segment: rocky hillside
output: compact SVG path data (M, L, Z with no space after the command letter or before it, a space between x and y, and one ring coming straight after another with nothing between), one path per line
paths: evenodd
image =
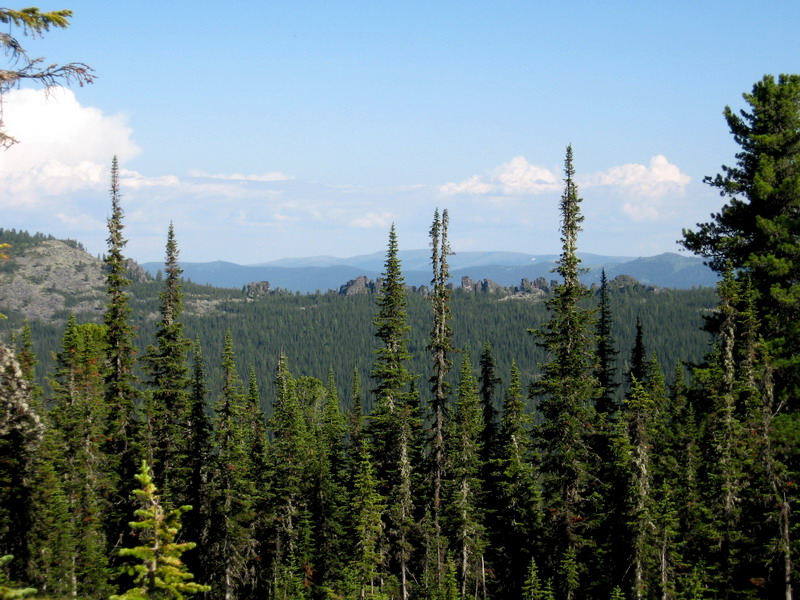
M5 310L24 313L29 319L47 320L57 313L68 308L77 314L84 313L98 313L102 312L104 279L102 261L80 249L71 246L61 240L46 240L17 250L13 246L8 253L9 258L0 271L0 306Z
M20 313L30 320L48 320L58 313L68 309L78 315L94 314L101 315L105 299L105 279L103 262L69 241L39 238L13 244L7 251L9 259L0 263L0 310ZM133 261L128 261L128 272L132 279L139 282L149 280L150 276Z

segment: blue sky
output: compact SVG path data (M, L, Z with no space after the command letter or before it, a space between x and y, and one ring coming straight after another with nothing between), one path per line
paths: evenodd
M83 61L96 69L97 83L49 96L28 88L9 93L4 106L4 126L23 143L0 155L0 225L79 239L96 255L105 249L109 165L115 153L121 161L128 254L141 262L161 259L169 221L173 220L183 260L257 263L284 257L363 254L385 249L389 225L396 222L401 249L424 248L434 208L449 208L453 249L553 253L559 251L558 208L565 146L572 144L586 219L578 249L602 254L639 256L677 250L681 229L707 219L724 201L701 180L734 161L735 148L721 114L725 105L743 108L742 94L765 74L799 71L800 49L795 40L800 8L797 2L663 2L359 2L95 2L67 1L74 14L71 27L25 42L31 53L53 62Z

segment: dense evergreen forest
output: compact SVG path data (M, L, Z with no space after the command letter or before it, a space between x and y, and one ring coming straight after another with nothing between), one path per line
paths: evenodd
M223 294L181 281L176 234L170 225L162 281L134 284L129 280L116 157L112 164L105 309L99 322L25 323L11 346L0 346L0 589L1 597L180 598L193 594L229 599L611 599L794 598L797 496L800 293L800 76L763 77L745 97L751 112L724 114L740 148L736 165L707 180L729 200L721 212L683 235L683 246L707 258L723 276L715 295L708 291L654 293L605 281L594 291L581 284L577 251L582 220L571 146L566 152L560 226L562 245L555 287L542 303L499 301L449 287L448 211L434 213L431 228L431 285L428 297L409 294L403 283L396 230L391 228L380 293L344 299L332 294L271 296L255 301L222 297L213 318L187 314L186 293ZM671 323L695 321L691 336ZM46 347L56 348L52 362L42 355Z

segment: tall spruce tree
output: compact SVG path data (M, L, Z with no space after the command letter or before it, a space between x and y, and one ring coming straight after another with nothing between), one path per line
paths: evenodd
M160 318L156 332L156 344L148 347L143 360L145 370L149 376L147 383L150 389L146 395L145 412L148 445L147 452L157 485L162 491L162 498L167 505L179 506L188 502L191 494L189 487L191 473L189 449L187 443L191 438L191 432L188 428L190 417L190 382L187 356L191 342L186 338L180 318L183 308L183 295L181 281L182 270L178 262L178 250L172 222L167 234L164 287L160 294Z
M445 484L448 502L448 528L455 552L460 595L486 599L487 593L485 554L487 539L484 513L482 509L485 485L481 475L481 435L484 427L482 407L468 352L463 353L454 413L447 442L448 463Z
M272 414L268 423L273 435L273 442L270 447L270 470L272 474L272 511L273 518L271 570L270 577L273 597L283 598L293 590L308 592L305 586L307 573L303 548L304 544L305 526L303 515L308 512L308 493L311 483L310 466L313 450L312 435L297 393L297 383L289 372L286 355L281 354L278 359L275 383L276 393Z
M451 292L448 287L449 269L447 257L452 254L448 238L449 217L447 209L440 214L437 208L430 231L431 245L431 259L433 275L431 282L432 292L433 326L428 350L433 354L433 374L430 379L432 395L430 406L432 429L430 445L430 461L431 496L429 514L432 521L433 532L428 541L434 546L425 553L436 561L433 570L438 588L444 591L444 577L447 566L447 544L442 535L441 516L443 508L442 486L445 475L446 453L446 435L450 386L446 378L452 366L451 355L455 350L452 344L451 310L450 303Z
M222 388L214 409L214 442L215 452L210 484L211 522L210 554L215 562L209 566L210 580L216 592L227 600L239 597L243 590L253 582L252 563L254 556L254 541L251 535L253 499L254 493L250 455L248 445L248 423L246 417L246 394L236 367L231 332L227 331L222 359Z
M548 524L550 556L548 572L558 582L562 597L568 600L576 599L583 584L581 579L584 554L589 542L586 523L591 522L588 503L594 459L589 443L594 417L592 402L597 396L597 383L592 373L595 362L593 349L594 341L590 329L593 317L591 310L582 307L581 302L590 293L579 280L580 260L577 255L577 235L581 228L580 199L574 177L572 146L567 148L565 164L565 189L560 201L562 251L556 270L563 280L556 286L554 296L546 304L551 317L541 329L535 331L541 346L547 350L550 360L541 366L544 375L532 388L538 398L542 422L536 429L536 443L540 458L545 510L550 516Z
M199 338L193 344L191 391L189 399L189 412L186 435L188 481L186 502L195 508L183 517L183 532L186 539L197 540L198 546L187 551L184 558L188 568L203 581L208 579L205 569L212 560L208 557L210 529L209 481L212 459L213 427L207 411L207 388L204 357Z
M368 420L368 434L376 467L375 472L384 492L385 503L389 508L384 515L388 534L387 543L391 551L389 558L391 570L396 573L400 582L402 600L407 600L410 595L410 569L413 551L412 540L415 530L413 491L412 438L413 421L416 417L410 406L415 400L410 388L413 378L406 365L411 358L406 339L408 331L404 282L401 271L395 226L390 231L381 291L378 301L378 313L375 318L376 336L380 341L371 375L375 383L375 407Z
M495 480L489 491L495 497L496 511L491 522L495 525L491 531L491 552L494 558L492 564L496 573L497 591L502 597L519 597L523 587L522 575L531 562L540 540L536 539L541 526L541 494L533 465L533 451L530 433L532 418L526 411L519 371L516 363L512 362L509 385L503 403L495 464Z
M58 448L55 465L66 500L69 517L68 529L74 536L66 577L69 595L91 598L105 598L111 591L111 570L109 564L111 545L107 537L109 504L116 481L113 468L117 464L107 456L108 446L105 442L108 430L109 410L104 400L105 388L106 326L90 323L77 325L74 315L69 315L59 352L56 357L56 371L50 382L53 390L52 407L49 415Z
M108 252L105 259L107 304L103 319L106 326L106 350L107 368L105 376L105 401L108 412L105 452L111 462L110 469L114 479L110 501L111 512L107 521L109 538L116 545L128 534L127 519L134 507L129 500L141 450L141 442L136 404L138 394L133 370L135 359L134 329L130 322L131 309L126 289L130 284L123 250L127 242L123 235L123 216L117 156L112 158L110 192L112 207L111 215L108 220Z

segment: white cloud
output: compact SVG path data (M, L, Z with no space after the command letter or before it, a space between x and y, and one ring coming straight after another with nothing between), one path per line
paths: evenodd
M656 155L651 158L649 166L638 164L629 164L613 167L605 171L588 176L580 182L583 187L602 186L617 186L637 196L645 196L651 198L660 198L670 193L682 192L691 180L689 176L681 172L679 167L670 163L664 155Z
M621 212L636 221L655 220L663 217L662 202L665 197L671 194L682 194L691 180L689 176L681 172L679 167L670 163L664 155L656 155L651 158L649 166L638 164L629 164L613 167L605 171L593 174L581 179L582 187L607 186L617 188L629 198L621 207Z
M560 187L559 179L553 172L546 168L528 163L524 156L518 156L494 170L493 176L499 183L503 192L510 195L519 194L534 194L556 190Z
M455 195L459 194L480 195L500 194L509 195L529 195L552 191L558 189L559 184L557 176L547 168L529 163L524 156L519 156L495 168L488 176L474 175L459 183L449 183L442 185L439 190L442 195Z
M619 209L632 220L650 220L662 217L661 200L670 194L681 194L692 179L660 154L651 158L649 165L629 164L613 167L605 171L576 177L581 187L586 188L603 186L621 191L628 199ZM547 168L529 163L524 156L518 156L496 168L486 175L474 175L460 182L450 182L439 187L439 193L446 196L461 195L482 196L495 204L503 203L508 197L533 195L560 191L563 185L561 178L554 172Z
M22 89L10 91L4 99L4 119L8 133L21 142L8 150L0 153L0 184L9 193L3 194L0 205L33 208L41 205L43 196L52 196L87 188L101 188L107 185L103 174L112 156L117 155L123 161L138 155L139 149L131 138L132 131L122 115L108 116L95 108L81 106L70 89L56 89L48 95L42 90Z
M394 215L389 212L376 213L374 212L369 212L364 216L354 219L350 223L351 226L361 228L388 228L394 220Z
M456 195L460 194L481 195L493 193L496 187L494 184L486 182L481 176L475 175L459 183L450 182L441 186L439 191L444 195Z
M188 173L193 177L216 179L230 181L243 181L266 182L272 182L293 180L294 177L278 171L269 172L264 174L251 174L249 175L237 173L229 174L211 174L198 170L192 170Z

